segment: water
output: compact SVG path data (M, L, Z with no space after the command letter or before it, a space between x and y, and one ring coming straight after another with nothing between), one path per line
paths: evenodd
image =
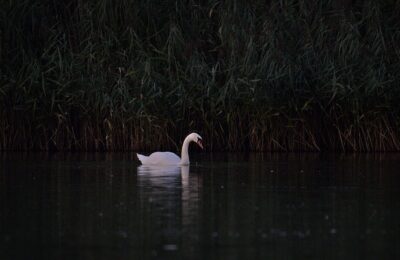
M0 155L0 247L3 259L39 259L43 258L94 259L152 258L157 259L264 259L268 258L289 259L299 258L316 259L364 258L377 259L394 259L400 257L400 177L399 172L400 154L377 155L263 154L193 154L191 167L173 168L138 167L132 162L133 154L56 154L51 156L40 154L8 154Z

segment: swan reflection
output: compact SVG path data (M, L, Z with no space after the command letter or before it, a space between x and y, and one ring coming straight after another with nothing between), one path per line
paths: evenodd
M164 233L170 234L165 238L170 243L175 243L180 230L175 229L179 227L188 232L194 228L198 222L199 210L198 204L200 189L199 181L201 176L190 171L190 166L143 166L137 167L138 175L138 182L141 192L144 196L142 198L144 203L154 210L163 212L164 216L169 216L162 219Z
M139 180L149 181L149 185L168 185L163 188L172 188L176 187L181 184L182 186L186 186L188 184L190 167L188 166L172 166L174 165L168 166L142 165L137 168Z

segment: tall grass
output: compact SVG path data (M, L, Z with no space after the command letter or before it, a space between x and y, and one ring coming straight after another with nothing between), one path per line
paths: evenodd
M184 136L191 131L197 131L204 136L208 150L274 150L285 151L302 150L311 151L330 150L353 151L400 151L400 87L400 4L396 1L341 1L337 0L313 2L302 0L269 1L171 1L167 0L137 1L120 0L80 1L36 1L32 0L4 1L0 13L0 149L27 150L127 150L178 149Z

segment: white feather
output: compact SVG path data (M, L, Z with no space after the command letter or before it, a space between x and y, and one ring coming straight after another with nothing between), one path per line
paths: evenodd
M138 159L141 161L142 165L189 165L189 158L188 151L189 143L193 141L197 143L201 148L202 146L201 142L202 138L196 133L193 133L188 135L185 139L183 143L181 152L182 158L175 154L171 152L155 152L147 156L141 154L137 154Z

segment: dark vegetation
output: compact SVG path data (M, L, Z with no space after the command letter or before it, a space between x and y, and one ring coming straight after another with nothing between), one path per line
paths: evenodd
M186 133L196 130L204 137L208 150L255 150L308 151L329 150L352 151L400 151L400 1L352 0L311 1L303 0L263 1L223 1L115 0L65 1L1 0L0 21L0 150L132 150L177 149Z

